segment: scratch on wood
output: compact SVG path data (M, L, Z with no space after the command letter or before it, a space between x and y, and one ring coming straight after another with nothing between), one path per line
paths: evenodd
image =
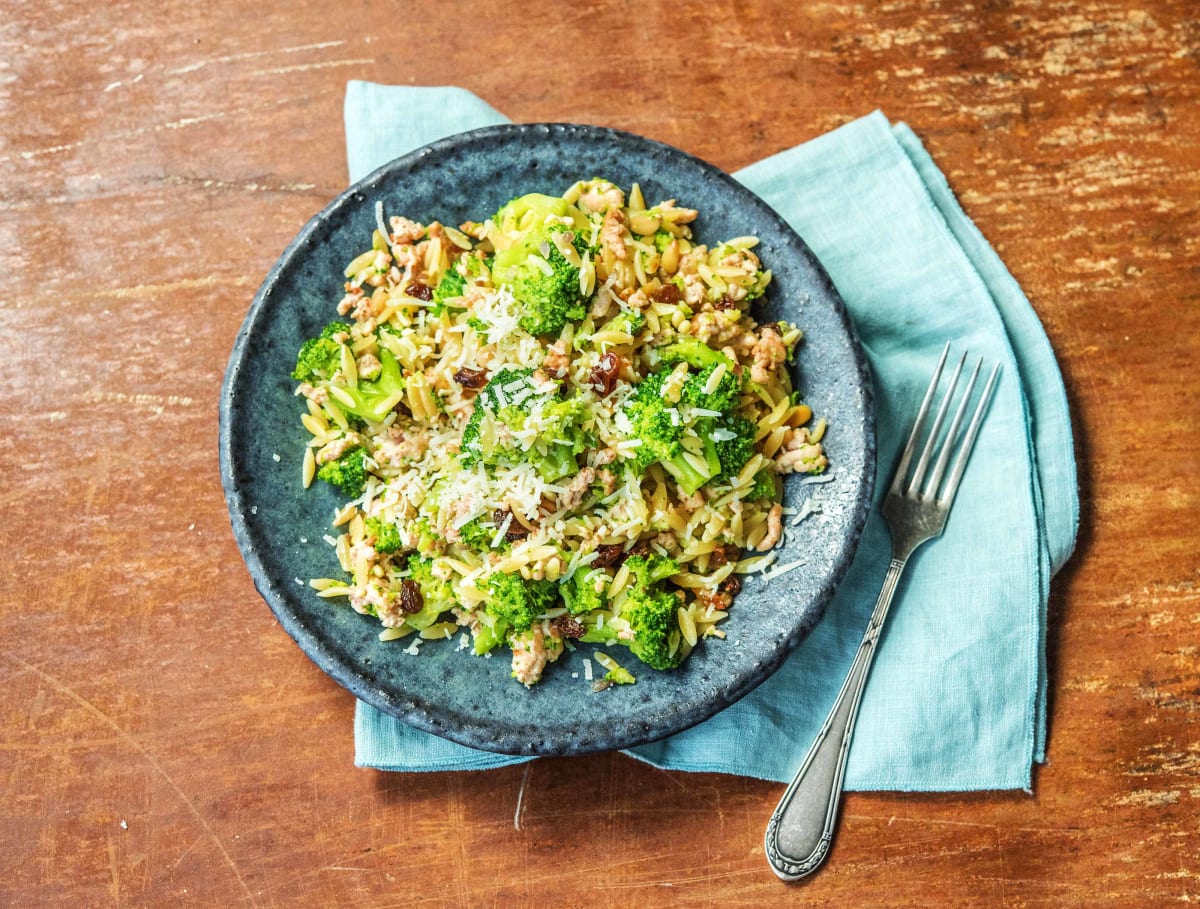
M109 716L56 677L12 654L7 654L9 658L40 678L60 693L74 701L111 729L130 747L141 755L151 767L174 791L197 822L208 835L225 861L233 871L242 890L251 905L257 907L259 903L246 883L238 866L208 822L172 777L159 763L155 757Z
M257 70L250 74L254 76L275 75L303 71L355 65L370 65L376 62L374 57L368 58L358 58L293 65L270 69Z
M168 75L177 75L191 73L209 65L232 62L240 60L266 56L274 54L287 54L310 50L317 50L344 45L346 41L338 40L296 46L235 54L198 61L180 68L168 71Z
M522 776L518 793L518 797L514 817L514 829L519 831L521 828L520 822L522 811L524 795L528 781L534 762L531 761L526 763Z

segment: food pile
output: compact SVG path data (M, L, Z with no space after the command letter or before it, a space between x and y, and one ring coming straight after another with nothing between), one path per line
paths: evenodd
M377 215L372 246L348 264L336 318L301 347L293 376L308 408L301 418L311 436L304 459L304 486L321 479L337 488L345 502L334 515L336 553L347 577L312 580L322 597L346 597L352 608L380 619L384 640L414 636L405 652L418 653L418 641L446 638L484 657L507 646L515 679L531 686L564 651L584 643L625 648L642 664L662 671L678 666L703 637L718 637L745 572L761 568L774 557L744 554L773 548L782 535L781 475L824 471L823 428L792 387L788 367L802 332L787 322L756 323L749 310L771 283L750 236L704 246L692 238L697 212L665 200L649 206L636 183L627 192L605 179L579 181L560 197L532 193L513 200L485 220L452 226ZM630 668L602 650L594 655L608 673L596 685L634 682Z

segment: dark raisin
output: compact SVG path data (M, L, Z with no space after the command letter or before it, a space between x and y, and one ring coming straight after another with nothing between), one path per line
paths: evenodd
M731 574L723 581L719 584L718 588L719 592L727 595L732 598L737 596L740 592L742 587L742 582L740 578Z
M603 567L610 567L622 561L624 557L624 549L622 545L618 544L604 544L597 547L597 558L591 563L592 567L602 568Z
M726 294L724 294L713 303L713 308L716 310L726 310L736 308L737 304Z
M673 283L667 283L653 291L650 296L651 300L658 303L675 304L679 302L683 298L677 285Z
M567 615L560 615L552 621L553 627L557 629L564 638L568 638L577 639L582 637L586 630L584 625L576 619Z
M418 583L411 579L406 579L401 582L400 589L400 605L403 612L410 615L420 613L424 607L424 601Z
M492 518L493 523L497 528L501 527L508 518L512 516L510 523L504 537L507 542L513 542L528 537L530 531L519 522L508 509L498 509L494 511Z
M413 280L408 283L405 293L410 297L427 302L432 300L433 294L433 288L418 281Z
M475 389L481 389L487 384L488 374L486 370L469 367L463 367L456 372L453 377L456 382L466 388Z
M621 360L616 354L609 352L603 355L591 372L589 379L590 386L602 397L612 393L615 388L621 366Z

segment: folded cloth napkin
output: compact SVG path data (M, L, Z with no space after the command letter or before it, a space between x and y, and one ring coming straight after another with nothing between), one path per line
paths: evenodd
M1044 760L1046 720L1045 626L1048 581L1073 550L1078 511L1072 439L1064 390L1052 350L1030 305L1000 260L958 205L944 178L911 130L877 112L744 169L734 176L775 208L811 246L841 291L872 366L876 388L880 496L945 340L1002 364L1001 378L943 538L920 550L908 567L863 699L845 780L851 790L954 791L1031 788L1032 764ZM626 752L661 768L738 774L779 781L789 780L815 737L857 649L889 560L889 538L881 517L873 512L850 572L818 626L777 673L740 701L695 728ZM414 148L459 131L507 121L497 111L462 89L397 87L351 82L344 107L351 180ZM473 750L421 732L359 702L355 722L356 764L392 771L480 769L528 760Z

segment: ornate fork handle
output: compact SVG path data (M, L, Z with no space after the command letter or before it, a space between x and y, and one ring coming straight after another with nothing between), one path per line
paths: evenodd
M898 582L907 560L892 558L870 621L849 672L831 710L798 772L788 787L768 823L765 840L766 855L772 868L781 879L792 881L808 875L823 862L831 844L841 798L843 777L856 717L879 637Z

